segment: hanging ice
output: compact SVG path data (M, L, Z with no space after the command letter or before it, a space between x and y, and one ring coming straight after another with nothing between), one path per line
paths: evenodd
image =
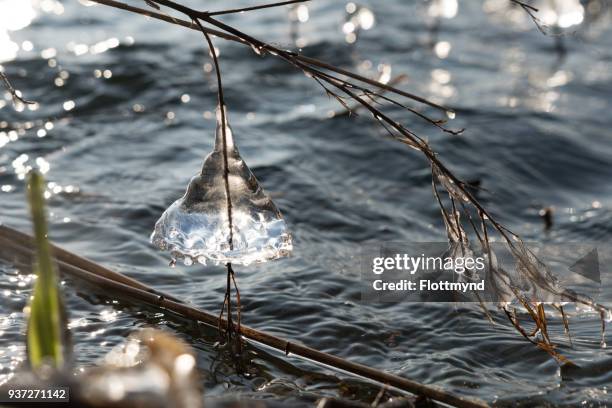
M226 150L228 178L224 178L226 168L222 127L218 108L216 137L214 150L205 158L201 173L192 178L183 197L173 203L163 214L156 224L151 239L152 243L160 249L170 251L173 257L183 258L187 266L196 262L204 263L208 260L221 263L249 264L255 262L263 262L289 255L292 249L292 240L281 214L270 198L263 190L255 177L241 157L233 140L232 132L228 124L226 128ZM230 213L232 224L232 241L230 245ZM229 188L229 201L226 192Z

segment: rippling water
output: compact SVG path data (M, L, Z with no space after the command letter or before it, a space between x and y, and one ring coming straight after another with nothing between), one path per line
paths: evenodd
M294 236L294 256L288 260L237 269L246 324L365 364L502 405L605 405L610 402L612 351L600 348L599 319L586 313L573 317L574 347L562 346L561 351L586 369L572 379L562 378L556 362L519 336L501 314L492 326L478 310L444 304L361 304L359 254L362 242L444 240L445 232L431 193L429 168L419 154L393 141L368 116L327 118L329 110L341 110L315 83L277 59L257 56L247 47L218 40L226 94L235 137L245 160L282 211ZM166 255L155 250L147 241L157 218L181 194L214 142L215 83L200 34L102 6L85 7L77 1L0 0L0 61L17 88L39 104L17 113L7 96L0 100L0 222L27 231L29 227L23 179L28 166L46 168L52 239L63 246L213 312L221 307L225 271L214 267L169 268ZM410 128L428 139L441 158L462 178L481 182L480 200L510 228L528 240L548 242L606 242L612 238L612 157L610 104L612 88L612 32L607 9L585 16L582 25L568 27L566 37L543 36L521 9L508 14L500 1L460 2L456 15L445 8L439 21L431 20L429 4L392 0L369 3L377 23L355 39L343 31L345 2L311 2L296 30L304 53L375 77L379 64L390 64L393 77L405 72L409 79L400 86L457 109L453 127L468 129L461 137L444 134L412 117L403 116ZM239 375L214 348L215 330L200 331L157 314L92 296L68 282L65 288L78 365L91 365L138 327L154 324L174 331L197 349L208 396L240 391L249 396L308 402L325 395L340 395L371 402L379 389L297 361L254 349L248 375ZM5 382L24 357L22 311L32 287L29 272L0 262L2 309L0 313L0 383ZM225 18L249 33L288 47L293 46L287 10L267 10ZM545 233L538 211L554 206L554 228ZM551 331L562 344L563 328L557 321ZM207 2L209 9L227 8L228 2Z

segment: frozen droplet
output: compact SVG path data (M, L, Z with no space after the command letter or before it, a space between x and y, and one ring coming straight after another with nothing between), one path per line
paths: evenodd
M185 257L183 260L183 262L185 266L189 266L193 265L193 261L192 258L188 257Z
M175 256L191 260L191 264L196 260L201 263L207 259L212 260L215 264L224 263L246 264L262 262L286 256L292 251L292 239L282 215L270 198L261 187L255 177L241 157L233 139L231 128L225 125L225 139L218 109L216 138L214 150L206 157L201 172L192 178L183 197L173 203L163 214L157 222L151 240L156 247L169 251ZM226 167L229 174L226 187L225 171ZM229 190L229 201L226 192L227 186Z
M258 55L262 55L262 48L256 45L251 45L252 50Z
M169 263L169 265L172 269L173 268L176 266L176 259L174 258L172 258Z
M446 113L447 117L452 120L453 119L455 119L456 115L456 113L452 110L447 110Z

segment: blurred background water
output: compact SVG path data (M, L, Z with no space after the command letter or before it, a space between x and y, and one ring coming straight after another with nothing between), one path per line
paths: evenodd
M389 139L368 115L331 117L330 112L343 110L311 80L278 59L256 56L250 48L217 39L231 123L243 157L282 211L294 235L295 253L291 259L237 269L245 324L375 367L502 405L603 406L610 402L612 351L600 347L600 320L587 312L572 317L574 347L567 346L558 317L550 331L562 344L561 351L586 369L567 380L550 357L523 339L500 314L492 326L477 308L444 304L365 304L360 302L360 244L384 241L440 241L447 237L431 192L430 170L419 154ZM612 156L610 103L612 88L612 33L607 1L556 0L533 2L550 35L542 35L525 12L506 1L361 1L362 11L344 1L314 1L305 6L258 11L223 18L250 34L371 77L408 75L400 87L457 109L451 126L468 130L454 137L392 107L386 109L431 143L444 162L462 178L480 182L480 200L500 221L527 240L546 242L606 242L612 238ZM0 98L0 222L29 232L23 177L30 167L46 171L52 241L213 312L221 307L225 270L213 267L168 267L168 257L148 244L154 223L167 206L180 196L214 141L216 86L201 34L125 12L74 0L0 0L0 64L18 90L38 104L14 107L8 94ZM197 350L207 395L240 394L257 398L280 398L289 404L310 403L323 395L338 395L371 403L379 388L292 359L288 362L262 350L251 349L247 373L239 375L215 347L215 330L202 331L157 314L96 297L68 282L65 287L78 366L92 365L139 326L155 325L171 329ZM31 272L0 262L0 384L7 381L25 357L23 308L31 291ZM204 7L210 10L249 5L246 1L210 1ZM551 207L554 226L545 232L540 212ZM608 290L601 300L612 301Z

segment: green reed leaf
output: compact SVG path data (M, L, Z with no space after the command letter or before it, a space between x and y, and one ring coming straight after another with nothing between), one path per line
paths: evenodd
M50 246L48 241L46 217L45 218L44 183L43 176L37 172L31 172L28 181L28 196L33 224L36 249L36 259L33 268L37 276L32 299L30 305L30 313L27 331L27 346L29 363L34 371L45 364L58 369L62 367L64 363L62 336L63 331L62 322L62 304L59 291L57 273L52 259Z

